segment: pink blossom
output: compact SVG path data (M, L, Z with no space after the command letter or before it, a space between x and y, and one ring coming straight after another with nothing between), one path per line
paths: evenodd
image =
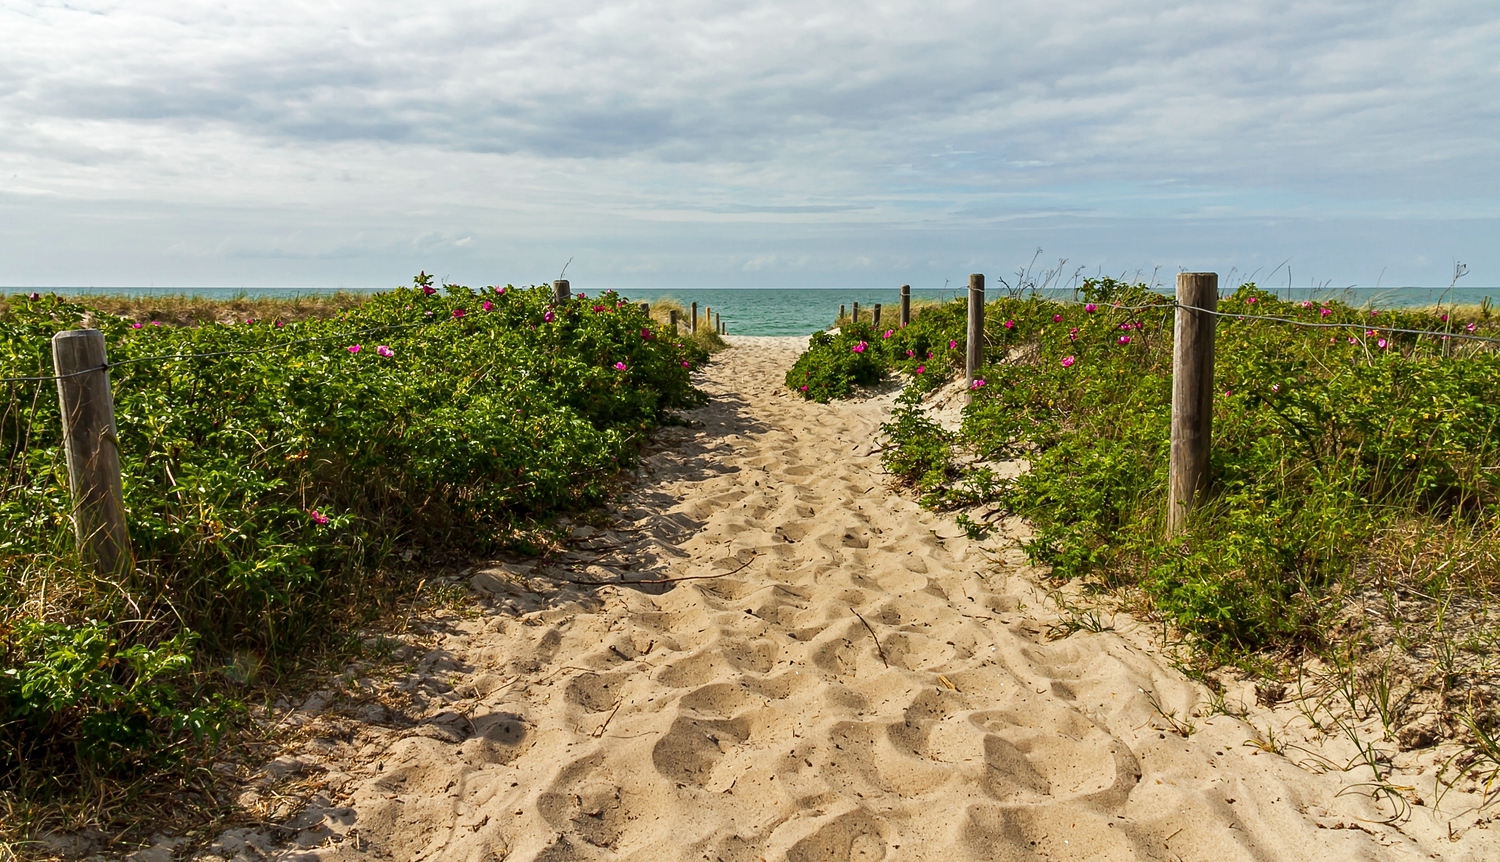
M919 375L925 373L925 365L920 365L915 368L915 373Z
M644 339L649 340L652 338L652 334L648 328L642 328L641 333L641 337Z
M1069 368L1073 366L1075 362L1075 356L1070 355L1061 359L1060 365L1065 368Z
M805 384L799 387L799 391L806 392L808 391L808 386Z
M488 300L482 301L481 307L483 311L488 312L492 310L494 306L492 302Z
M1476 323L1471 322L1465 326L1466 331L1472 333L1476 331L1477 327Z
M544 313L543 318L545 322L551 322L555 319L555 315L552 310L548 310Z
M1272 384L1271 389L1272 392L1279 392L1280 388L1279 384Z
M281 328L285 325L283 321L277 320L274 324L275 328Z
M1076 341L1079 329L1076 327L1070 329L1069 334L1070 341Z
M613 367L617 370L622 371L626 370L628 368L624 362L616 362Z
M1014 329L1016 323L1011 319L1007 319L1004 323L1004 327L1008 330Z
M1439 316L1441 321L1446 323L1449 319L1449 316L1446 312Z
M139 322L134 322L131 324L131 328L136 329L141 329L143 326L143 324Z
M867 348L867 344L865 341L861 341L852 347L852 352L859 353L865 352Z
M1311 301L1305 300L1300 303L1300 307L1305 309L1310 308L1312 304Z
M592 306L592 310L597 313L605 312L606 306L597 304Z
M430 296L436 293L436 289L428 285L423 285L421 289L424 295Z
M386 358L394 357L394 351L389 346L383 345L378 345L376 349L377 355Z
M950 340L950 341L948 346L950 350L957 348L957 344L956 340Z
M1353 336L1348 338L1348 343L1352 345L1358 343L1358 338Z
M1061 314L1054 314L1052 318L1054 323L1060 323L1063 318Z
M895 331L889 329L884 332L882 336L884 339L888 339L892 337Z
M493 288L494 293L497 295L504 295L506 292L506 288L498 286Z
M256 321L252 318L248 318L243 322L247 325L253 325Z
M1387 339L1382 338L1377 341L1377 346L1382 349L1387 348L1388 344Z
M587 294L584 292L578 292L575 297L582 299L587 298Z
M916 352L912 349L908 349L906 352L907 358L914 358Z
M357 354L362 350L361 345L357 344L353 344L346 348L349 353L353 354Z
M686 360L681 361L681 366L685 368L690 368L690 363Z
M1118 343L1122 345L1127 345L1131 343L1131 336L1126 335L1124 336L1119 336Z
M465 315L465 311L461 308L457 308L452 311L452 317L455 319L462 319Z
M925 355L925 358L929 360L932 359L933 355L932 351L927 351Z
M1094 313L1097 309L1097 305L1093 303L1089 303L1085 305L1085 311L1090 314Z
M1252 296L1247 299L1247 304L1253 304L1257 302L1257 298Z
M40 300L41 296L38 292L32 292L29 296L29 300L35 301Z
M149 325L158 327L162 325L160 321L152 320Z
M315 524L320 526L327 525L330 521L329 517L314 509L309 509L308 512L310 518Z
M1373 318L1377 316L1378 312L1374 310L1369 311L1369 316Z
M1320 316L1325 318L1333 313L1331 308L1324 307L1319 310Z
M970 385L971 390L978 390L986 385L986 381L981 378L976 378Z

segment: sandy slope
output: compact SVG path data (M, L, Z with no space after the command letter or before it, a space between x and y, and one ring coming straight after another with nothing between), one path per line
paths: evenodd
M443 622L443 638L402 685L413 704L404 716L371 704L356 719L324 716L317 745L278 768L315 773L326 795L283 830L235 830L213 850L225 858L348 859L1020 860L1039 859L1287 860L1478 859L1500 856L1484 829L1440 845L1374 822L1380 814L1357 794L1336 795L1347 778L1314 774L1244 743L1254 731L1228 715L1199 720L1190 738L1174 734L1163 712L1186 718L1207 696L1139 643L1110 632L1047 640L1035 612L1039 601L1013 550L979 548L946 521L889 492L872 448L890 399L822 406L791 398L779 384L799 345L795 339L731 339L739 345L708 369L701 384L715 397L688 428L666 429L649 456L644 478L621 506L618 530L581 530L579 551L558 567L536 570L505 565L474 575L474 585L492 597L484 616ZM607 581L697 577L663 585L558 586L556 578Z

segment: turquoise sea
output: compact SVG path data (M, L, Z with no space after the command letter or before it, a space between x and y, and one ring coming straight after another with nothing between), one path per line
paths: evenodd
M670 298L686 307L693 301L720 314L731 335L805 335L832 324L841 306L858 302L863 310L882 303L884 320L894 318L899 300L899 287L880 288L623 288L618 291L632 300L652 302ZM1478 304L1487 297L1500 298L1500 287L1467 287L1451 290L1441 287L1355 288L1336 289L1320 288L1282 289L1276 292L1290 300L1336 298L1358 306L1420 306L1446 302ZM141 296L187 295L226 299L237 297L284 297L331 292L320 288L202 288L56 287L48 288L0 287L2 293L52 292L64 295L108 294ZM944 300L963 296L967 287L952 288L912 288L913 299ZM601 290L575 280L573 290L593 294ZM1049 290L1044 295L1071 299L1072 290ZM989 299L1004 294L991 288ZM350 292L376 292L356 289Z

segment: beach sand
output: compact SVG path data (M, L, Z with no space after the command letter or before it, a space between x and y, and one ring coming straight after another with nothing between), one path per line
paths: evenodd
M1175 670L1145 636L1083 631L1050 640L1044 626L1054 619L1010 535L974 543L946 516L926 512L891 489L874 450L891 395L829 405L804 402L782 388L782 377L806 339L735 338L700 377L711 403L691 413L692 426L661 430L645 457L640 478L614 508L614 527L576 527L574 551L551 565L499 562L471 574L484 610L427 621L428 648L395 687L405 705L393 711L375 697L331 711L327 696L288 717L306 728L306 745L271 764L272 773L305 775L313 800L279 829L245 828L226 832L204 858L520 860L1293 860L1482 859L1500 856L1485 829L1437 844L1438 825L1398 830L1364 793L1340 793L1356 778L1300 768L1289 759L1245 743L1258 733L1235 716L1203 712L1210 693Z

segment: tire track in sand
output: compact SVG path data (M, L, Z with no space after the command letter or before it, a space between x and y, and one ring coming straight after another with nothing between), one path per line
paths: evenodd
M1377 824L1331 830L1328 818L1379 817L1330 776L1316 776L1242 744L1252 732L1234 718L1215 716L1187 740L1167 731L1150 699L1184 716L1200 701L1200 689L1115 633L1081 633L1049 643L1028 611L1029 583L992 562L950 523L889 492L872 449L890 398L823 406L790 397L780 383L800 344L796 339L736 339L700 382L714 399L692 415L694 427L663 430L645 462L645 479L622 501L619 529L578 529L579 547L556 569L499 564L473 580L490 598L481 618L457 621L405 684L413 703L407 716L369 716L328 744L310 770L322 771L325 794L272 840L249 829L227 834L205 858L521 860L686 860L1415 859L1429 856L1405 834ZM581 587L558 581L712 576L660 586Z

